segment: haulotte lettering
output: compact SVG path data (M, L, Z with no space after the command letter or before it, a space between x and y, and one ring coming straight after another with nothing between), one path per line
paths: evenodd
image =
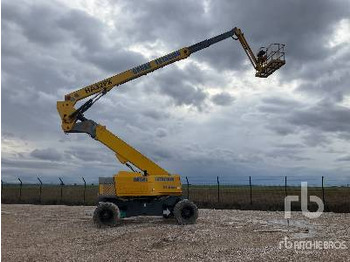
M177 58L181 55L180 51L179 50L154 60L158 69L158 67L170 62ZM112 79L110 78L96 84L89 86L84 89L87 94L92 93L106 87L110 85L112 85ZM146 71L152 70L152 67L150 62L146 62L148 63L143 64L132 69L131 70L134 74L138 74L143 73Z
M89 86L85 88L85 92L88 94L106 87L110 85L112 85L112 79L110 78L108 79L107 79L96 84Z

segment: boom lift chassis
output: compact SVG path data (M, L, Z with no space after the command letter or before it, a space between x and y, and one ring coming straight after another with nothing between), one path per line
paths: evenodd
M195 223L198 216L198 210L195 204L182 196L181 176L168 173L168 172L108 130L103 126L85 118L84 113L96 102L113 88L135 79L178 61L187 58L192 54L228 38L232 38L239 41L250 61L256 71L255 76L261 78L266 78L285 64L284 44L272 44L266 48L261 48L259 53L255 56L240 29L236 27L227 32L173 52L93 84L87 86L66 95L64 101L57 101L57 109L62 121L61 127L65 133L87 133L94 139L100 142L113 151L120 162L130 168L133 172L122 171L110 178L99 178L99 193L98 204L94 214L94 221L97 226L115 226L121 218L141 215L162 216L166 218L175 217L179 224L190 224ZM78 108L74 107L77 101L93 96Z

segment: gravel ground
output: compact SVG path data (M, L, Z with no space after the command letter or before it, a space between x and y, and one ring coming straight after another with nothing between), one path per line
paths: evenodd
M283 212L250 211L230 210L200 210L198 222L194 225L181 226L176 224L172 219L167 220L157 217L139 217L124 219L118 227L99 229L92 224L92 214L94 207L49 206L27 205L1 205L2 215L1 230L2 261L328 261L350 261L350 214L343 214L325 213L319 218L310 220L304 217L298 212L293 212L289 225L285 222ZM306 241L306 247L318 240L323 246L333 240L336 248L320 249L298 249L290 248L290 244L296 241Z

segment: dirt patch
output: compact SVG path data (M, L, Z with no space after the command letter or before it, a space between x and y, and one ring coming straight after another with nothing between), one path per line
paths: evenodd
M298 212L294 212L289 224L283 218L283 212L226 210L209 210L201 209L197 224L184 226L177 225L173 219L166 220L159 217L136 217L123 220L118 227L99 229L93 225L91 215L94 207L70 206L2 205L2 261L163 261L305 261L350 261L350 214L343 214L325 213L319 218L310 220L304 217ZM286 236L290 242L299 241L338 241L346 245L348 249L289 249L280 244Z

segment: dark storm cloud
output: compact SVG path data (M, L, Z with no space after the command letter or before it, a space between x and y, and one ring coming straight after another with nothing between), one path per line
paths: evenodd
M336 161L342 162L346 162L350 161L350 156L348 155L346 156L344 156L336 159Z
M281 108L283 108L287 107L288 109L297 108L301 106L302 105L301 102L297 101L293 99L281 97L272 96L274 97L266 97L260 100L263 102L263 103L269 105Z
M171 97L177 106L178 105L192 105L198 108L198 109L202 109L203 103L208 95L205 92L198 88L194 87L189 84L187 84L181 85L181 84L177 86L167 86L163 87L160 89L161 93L165 94Z
M278 144L274 147L278 148L289 149L297 150L303 148L305 148L305 145L294 143L289 143L285 144Z
M281 135L286 135L302 131L307 133L303 137L304 142L309 146L313 147L314 146L328 144L330 141L324 133L333 133L341 138L350 131L350 110L347 108L342 106L336 105L331 101L327 100L322 100L312 105L295 102L291 100L281 99L271 99L269 98L261 100L265 103L258 107L259 111L273 115L273 119L268 120L267 128L272 130Z
M187 1L182 0L178 1L151 1L131 2L117 1L119 2L109 1L113 5L122 6L122 12L128 16L128 23L125 25L115 24L122 29L125 28L124 33L138 41L151 41L156 39L160 39L169 42L169 46L173 49L184 45L189 44L188 39L193 41L197 37L203 37L203 32L205 32L210 25L210 18L205 15L204 10L203 1Z
M1 162L2 164L2 169L7 170L23 170L28 171L25 169L30 169L31 173L34 171L35 172L40 172L41 170L45 170L54 171L55 169L59 170L64 168L64 167L61 162L55 161L48 161L49 159L38 160L28 159L16 159L3 157ZM24 173L17 172L17 175L22 174Z
M161 39L173 49L183 45L188 45L230 29L235 26L242 27L246 37L254 50L263 45L276 42L287 43L287 65L280 72L282 82L297 79L310 82L302 85L299 89L301 91L320 95L320 97L333 96L340 97L348 93L349 79L349 70L333 74L338 69L349 68L349 62L350 50L345 47L329 48L327 44L337 29L338 23L341 19L349 18L350 1L301 1L282 1L274 0L265 2L254 0L256 1L196 1L186 2L144 1L138 4L132 3L123 7L133 18L134 26L125 29L125 33L140 41L151 41L155 39ZM237 42L227 40L193 56L195 60L205 61L215 68L222 70L233 70L240 71L246 68L241 64L248 59ZM346 49L335 59L331 59L340 49ZM330 77L323 79L324 75ZM181 16L181 19L174 19Z
M214 95L211 99L214 104L224 106L230 105L234 101L234 97L229 94L230 93L223 93L225 92L218 94Z
M2 32L2 38L7 40L2 42L2 108L4 109L2 114L3 128L8 131L14 131L24 133L28 136L60 132L55 102L62 96L62 89L69 90L75 89L92 82L102 70L111 71L114 63L115 70L123 70L128 56L130 64L136 64L136 57L143 57L127 51L113 52L113 48L120 51L120 46L114 45L103 32L104 25L97 19L81 11L71 10L59 3L42 2L28 3L24 1L20 2L7 1L3 2ZM92 70L94 65L100 69ZM52 124L54 119L56 124ZM96 57L100 56L100 60Z
M20 31L30 44L38 44L42 45L41 53L38 62L38 57L32 57L23 52L16 52L13 56L21 59L24 63L21 72L28 75L27 80L31 76L39 75L37 77L31 77L33 81L37 80L37 84L50 81L39 80L39 76L52 80L50 82L58 82L62 84L63 77L55 81L55 78L62 76L57 72L57 68L46 67L54 62L57 67L58 64L52 56L56 53L49 54L54 50L49 49L53 43L57 49L68 48L68 55L73 55L81 61L90 63L103 70L115 73L141 63L143 59L141 55L126 50L122 48L122 43L116 44L116 41L111 40L104 32L105 25L99 20L79 10L70 10L58 3L54 4L43 3L23 4L5 3L3 7L6 15L2 18L5 25L14 24ZM13 33L14 28L7 26L8 30L3 31L3 38L14 38ZM4 42L4 51L11 50L10 42ZM6 59L7 53L3 52L3 55ZM25 70L30 68L32 72ZM57 59L62 59L62 57L57 57ZM29 63L32 67L27 67ZM60 70L65 70L61 66Z
M2 24L5 28L2 29L14 30L16 29L21 31L23 35L30 41L44 46L56 44L64 40L64 32L55 26L55 22L62 14L62 5L52 4L48 2L42 2L39 4L31 3L27 3L23 1L2 1Z
M86 147L78 146L80 147L75 147L65 151L64 150L66 157L73 157L79 160L81 160L85 162L90 162L88 163L95 162L110 163L116 162L117 160L112 153L111 155L110 152L106 150L102 151L98 151L94 148L90 147Z
M300 110L296 110L286 119L289 123L296 126L309 128L315 130L329 132L343 132L348 133L350 130L350 109L341 106L337 106L332 104L326 103L321 102L312 107L306 109Z
M334 103L343 101L344 97L345 96L350 94L350 88L349 90L350 80L350 73L348 69L350 67L350 63L347 59L346 64L338 66L334 62L327 63L328 68L327 69L316 67L317 71L320 75L313 78L307 76L303 79L310 79L298 87L298 91L308 93L313 96L316 96L330 100ZM349 49L349 55L350 53L350 47Z
M98 67L111 74L114 75L118 72L124 71L129 69L144 62L145 60L140 54L130 51L124 50L119 46L112 46L114 47L106 48L102 49L101 51L95 50L91 52L87 50L82 51L77 51L75 54L78 59L82 61L87 61L93 65Z
M168 136L167 135L167 131L166 130L162 128L158 128L156 131L156 136L161 138L162 137Z
M161 120L166 118L170 115L165 112L152 109L148 109L140 113L147 117L151 118L155 120Z
M4 131L3 133L2 131L1 138L1 139L5 139L10 138L10 139L15 137L14 133Z
M302 74L305 68L310 68L310 71L317 72L320 64L316 65L315 62L320 62L333 54L334 50L329 50L326 46L329 37L336 30L335 25L341 18L349 18L348 10L350 6L349 1L304 1L300 0L296 1L279 1L277 0L265 2L257 1L238 1L212 2L213 14L225 16L217 22L228 21L234 21L242 27L251 41L251 45L255 47L273 42L279 42L287 44L287 61L288 65L279 73L283 75L283 79L294 79ZM301 77L311 79L312 76L303 76Z
M253 1L230 1L178 1L174 2L158 1L144 1L136 3L124 4L124 11L131 16L130 23L134 23L132 27L126 28L127 34L139 40L153 41L151 39L162 39L170 43L172 48L176 48L176 44L187 45L230 29L237 25L243 29L254 50L271 42L280 42L287 43L289 64L288 73L298 71L305 62L317 60L321 61L331 53L323 44L329 39L330 34L335 30L334 26L340 19L349 17L348 12L350 6L348 1L318 1L314 0L310 1L299 0L295 1L281 1L275 0L262 2L257 0ZM227 42L220 44L220 48L213 47L200 54L200 58L208 61L213 65L218 66L222 69L230 69L234 67L241 67L241 61L245 58L237 42L234 46L228 39ZM206 11L206 2L208 5Z
M288 125L285 123L276 123L270 122L270 123L266 125L266 129L267 128L275 132L279 135L284 136L298 132L296 127L292 125Z
M298 132L298 126L289 123L285 120L290 114L290 113L299 108L305 106L301 102L294 100L295 99L273 96L269 97L265 97L261 99L261 104L257 106L258 111L265 114L266 122L266 128L273 131L279 135L284 136Z
M266 97L261 100L262 104L257 107L260 112L272 114L283 114L281 115L287 114L303 106L304 105L300 102L293 99L286 98L273 96L274 97Z
M204 107L205 101L208 96L206 92L205 92L197 85L201 83L200 76L197 80L193 80L193 76L196 74L191 74L191 71L183 70L178 69L180 68L172 67L158 75L154 78L155 86L157 87L157 91L161 94L165 94L171 98L175 105L188 105L193 106L200 110Z
M42 160L59 161L63 158L62 154L61 154L56 150L52 148L48 148L46 149L36 149L30 153L31 156Z
M83 62L88 62L106 72L113 74L130 68L139 64L143 63L144 59L140 54L127 50L122 41L118 42L111 39L111 35L104 34L105 25L98 19L77 10L72 10L61 17L61 19L57 21L57 26L69 32L69 36L74 38L79 47L75 49L72 53L77 59Z
M311 105L303 103L295 103L292 101L282 99L275 101L275 99L262 99L265 103L258 107L259 111L270 114L268 115L266 127L280 135L284 136L292 134L300 134L303 144L309 147L315 147L319 146L324 147L330 145L334 136L348 141L350 137L350 111L348 108L334 104L334 101L328 99L317 102Z
M60 18L55 21L57 26L62 29L70 33L70 37L75 38L82 48L86 49L88 51L94 51L97 49L102 49L106 41L108 40L103 33L104 26L101 21L79 10L68 10L68 12L65 12Z
M300 161L311 160L311 158L309 157L302 156L303 150L299 148L278 148L276 149L275 149L266 154L269 157L275 159L281 158L290 160L295 161Z
M159 39L167 43L171 50L191 45L224 32L233 28L232 21L223 21L223 15L215 16L209 9L206 13L205 6L205 1L177 1L173 2L159 1L142 1L142 3L125 5L125 9L133 19L134 26L125 30L125 34L129 35L139 41L152 41ZM243 55L238 42L234 43L231 38L225 41L194 55L195 59L205 61L222 70L227 69L240 68ZM222 23L218 25L216 20L220 17Z
M255 153L248 153L238 152L227 147L219 147L215 146L208 148L196 143L191 143L184 146L183 151L188 153L185 155L179 156L181 160L186 161L190 160L196 163L202 163L206 165L210 164L214 166L230 163L234 165L240 163L248 163L250 164L262 162L263 160L259 153L253 152Z
M319 130L313 130L315 131L311 131L306 135L302 137L304 144L310 147L323 146L329 145L331 142L329 138L321 132L317 131Z
M2 178L5 183L17 183L17 177L20 177L24 183L37 183L37 175L42 179L44 183L59 183L58 177L62 177L65 183L82 183L81 176L84 176L89 183L97 183L99 176L111 176L118 167L117 159L112 163L86 162L82 166L81 161L72 161L66 158L61 161L53 161L27 157L23 158L11 158L2 156L1 162L2 164ZM121 168L120 164L118 168Z

